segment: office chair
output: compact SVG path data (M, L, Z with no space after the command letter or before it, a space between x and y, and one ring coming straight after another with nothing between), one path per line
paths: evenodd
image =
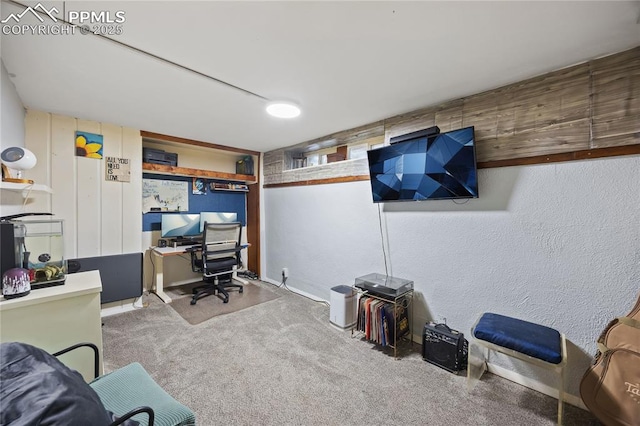
M194 288L191 305L195 305L199 298L212 294L221 295L224 303L228 303L229 295L227 288L238 288L241 294L243 291L243 285L248 283L236 276L236 269L241 266L241 236L242 226L239 222L225 223L210 223L204 222L202 246L190 250L192 266L192 271L203 273L203 280L206 284ZM234 284L234 280L242 284Z

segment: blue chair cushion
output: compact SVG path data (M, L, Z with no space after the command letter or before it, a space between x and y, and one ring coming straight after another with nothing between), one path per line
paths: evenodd
M478 322L474 330L474 336L479 339L510 349L553 364L559 364L562 360L561 337L559 332L551 328L533 323L493 313L484 313Z

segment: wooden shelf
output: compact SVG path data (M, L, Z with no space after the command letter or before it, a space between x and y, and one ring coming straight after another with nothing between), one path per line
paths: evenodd
M246 184L242 183L220 182L211 182L209 186L212 191L220 191L243 192L248 192L248 188Z
M231 189L217 188L213 188L212 191L219 191L236 192L248 192L248 189Z
M22 192L24 195L30 191L35 192L40 192L53 193L53 190L48 186L41 184L15 183L8 182L0 181L0 189L12 191L17 192Z
M229 173L179 167L170 166L150 163L143 163L142 166L143 170L154 173L196 177L203 178L219 179L220 180L244 182L248 184L255 183L257 182L256 177L251 175L244 175Z

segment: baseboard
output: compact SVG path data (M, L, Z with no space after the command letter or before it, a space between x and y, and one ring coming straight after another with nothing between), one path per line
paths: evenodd
M494 364L488 363L488 371L493 374L523 386L539 392L557 399L558 397L558 393L557 389L508 369ZM588 410L579 396L578 396L564 392L564 402L580 408L584 410Z
M141 300L141 297L134 299L129 299L121 301L113 302L101 305L101 317L107 317L113 315L119 314L132 311L138 309L139 303L135 303L139 300Z
M293 292L317 302L323 302L329 304L329 301L320 298L305 291L296 288L289 285L286 287ZM268 278L263 278L260 280L279 287L282 283Z

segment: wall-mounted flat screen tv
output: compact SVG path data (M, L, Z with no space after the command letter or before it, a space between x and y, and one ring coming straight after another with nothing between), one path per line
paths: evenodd
M477 172L474 133L474 127L472 126L444 133L431 134L420 131L390 139L391 144L378 149L367 151L372 192L374 202L408 201L418 201L436 199L478 198Z

